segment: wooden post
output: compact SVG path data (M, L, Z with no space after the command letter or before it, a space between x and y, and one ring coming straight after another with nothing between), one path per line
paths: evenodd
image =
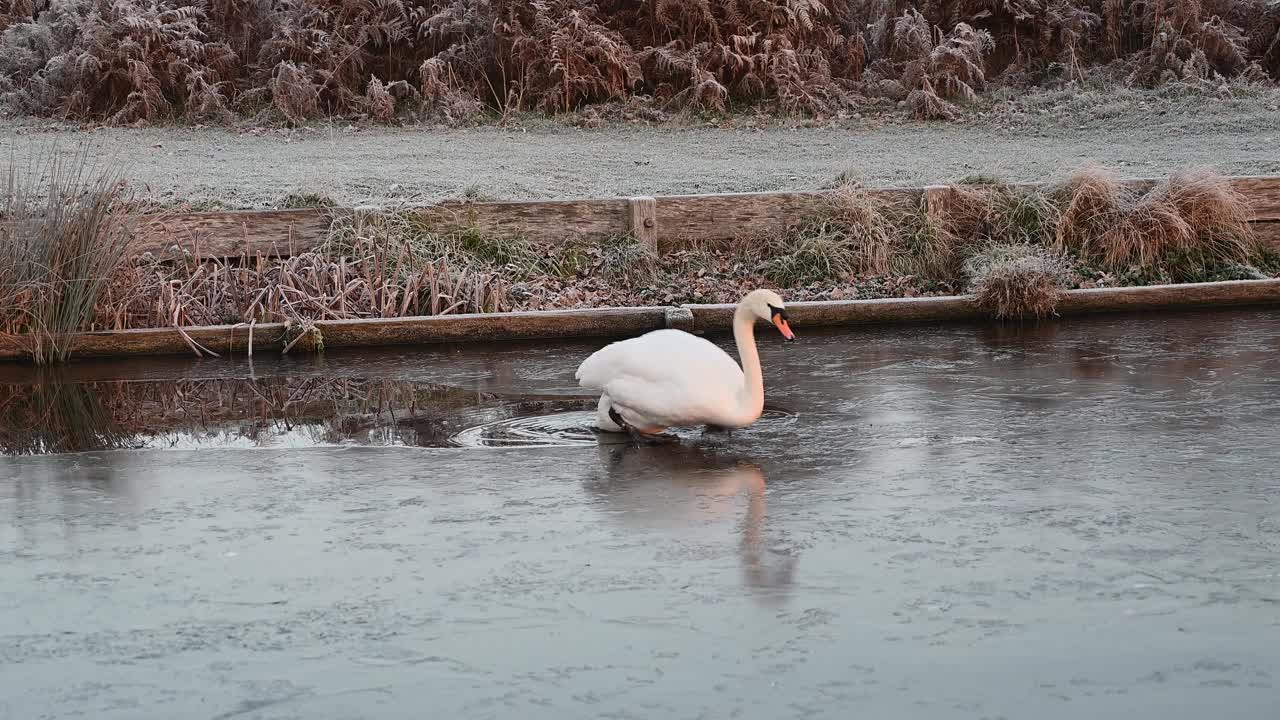
M687 307L671 307L666 309L666 314L665 319L667 328L683 330L687 332L693 332L694 328L694 316L692 311Z
M649 196L628 197L627 229L639 240L656 253L658 249L658 236L656 215L657 207L656 198Z
M931 185L924 187L923 192L926 216L934 226L944 225L955 190L950 185Z

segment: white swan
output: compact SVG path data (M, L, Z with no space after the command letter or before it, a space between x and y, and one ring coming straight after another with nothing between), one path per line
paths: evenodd
M726 429L747 427L756 421L763 413L764 389L759 357L754 338L754 323L759 318L774 324L788 342L795 340L783 302L776 292L761 289L747 294L738 305L733 318L733 332L742 365L741 369L729 355L708 340L676 329L665 329L610 344L583 360L575 376L582 387L600 392L596 426L607 432L629 432L654 438L670 427L705 425Z

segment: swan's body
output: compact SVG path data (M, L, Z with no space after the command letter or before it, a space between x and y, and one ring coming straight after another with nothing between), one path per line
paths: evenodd
M770 290L757 290L745 296L734 314L733 331L742 367L712 342L679 330L665 329L611 344L585 359L575 375L581 386L600 392L596 425L607 432L633 431L643 435L655 435L670 427L709 425L724 428L741 428L753 424L763 413L764 390L760 362L754 338L754 324L758 318L772 322L789 341L794 339L781 298Z

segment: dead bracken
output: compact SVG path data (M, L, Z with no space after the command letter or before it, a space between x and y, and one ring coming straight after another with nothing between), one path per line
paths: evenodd
M1218 88L1227 82L1274 84L1280 74L1280 6L1266 0L1076 0L982 3L947 0L925 3L846 0L668 0L624 3L605 0L277 0L221 0L21 0L0 4L0 93L12 112L126 124L169 121L230 122L235 118L300 123L319 117L361 118L382 124L420 118L460 124L483 116L505 120L520 112L575 113L589 126L610 115L638 122L661 121L671 112L720 113L751 106L769 112L829 117L858 110L900 108L923 120L952 118L990 86L1067 85L1095 77L1132 87L1187 85Z

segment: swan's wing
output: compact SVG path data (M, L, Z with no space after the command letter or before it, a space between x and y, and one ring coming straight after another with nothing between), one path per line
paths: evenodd
M722 350L709 341L682 331L667 329L611 344L591 356L580 365L576 376L582 386L606 393L619 404L656 421L672 426L701 422L722 412L736 400L736 394L743 384L742 371L736 362Z
M714 377L720 382L735 381L741 385L742 373L737 363L721 349L706 339L678 330L664 329L650 332L638 337L612 343L588 357L579 367L575 376L582 387L602 391L607 383L619 377L626 376L653 382L668 382L675 378Z

